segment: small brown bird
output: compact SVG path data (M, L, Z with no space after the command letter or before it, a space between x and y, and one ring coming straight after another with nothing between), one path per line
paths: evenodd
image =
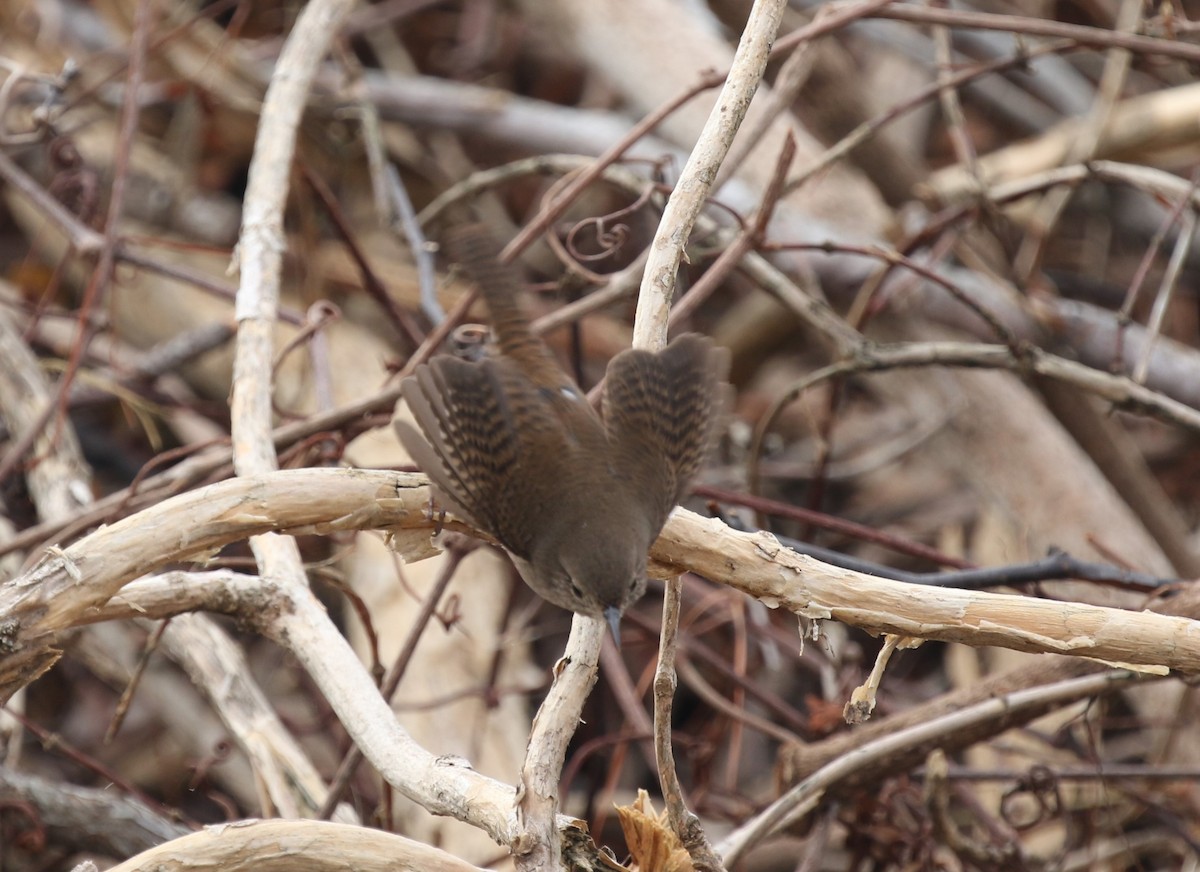
M647 552L700 467L713 440L727 391L728 352L696 334L681 335L659 353L631 349L614 356L607 369L601 419L543 342L533 334L517 298L521 284L513 271L499 262L497 247L484 227L471 225L451 231L444 246L479 288L489 310L500 356L472 362L442 355L417 369L401 388L420 431L400 420L394 425L405 448L431 479L436 498L456 515L492 536L507 550L527 584L546 600L577 613L605 618L618 642L620 616L645 592Z

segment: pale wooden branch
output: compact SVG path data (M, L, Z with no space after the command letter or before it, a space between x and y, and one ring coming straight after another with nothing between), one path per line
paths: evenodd
M816 55L811 42L805 42L798 46L783 62L759 113L742 125L739 138L734 141L721 167L714 185L718 189L749 159L757 148L769 139L769 128L781 117L789 113L808 79L815 65ZM829 16L836 7L824 6L819 8L816 14L817 19Z
M758 0L753 6L724 86L672 193L655 234L639 294L633 341L634 348L658 349L665 346L668 316L683 250L693 226L706 203L712 185L761 81L786 3L775 0Z
M1003 594L944 589L886 581L867 575L836 568L783 548L773 536L763 532L748 534L731 530L721 522L678 509L650 554L666 571L688 570L747 593L771 607L780 607L812 619L834 619L874 634L888 633L930 640L962 642L969 645L995 645L1022 651L1073 654L1115 663L1175 669L1188 674L1200 668L1200 623L1190 619Z
M391 529L397 547L408 560L431 556L430 536L437 523L428 516L429 493L424 476L395 472L345 469L303 469L222 482L171 499L98 530L66 548L49 551L36 567L0 587L0 619L7 656L0 663L0 687L6 697L16 686L12 682L29 650L50 644L60 632L87 621L119 591L126 601L138 588L125 583L162 565L187 559L201 560L224 545L267 531L320 535L349 530ZM717 521L677 508L651 552L653 574L660 577L689 570L801 615L838 620L867 630L981 646L994 645L1027 651L1071 654L1115 662L1166 667L1188 673L1200 672L1200 625L1190 619L1004 594L938 589L892 581L834 567L784 549L770 534L737 532ZM445 526L467 532L471 529L451 518Z
M111 868L110 872L158 872L162 870L205 867L232 872L288 872L300 868L313 872L334 872L347 869L387 872L482 872L478 868L436 848L384 831L329 822L272 820L247 820L209 827L155 847Z
M584 705L597 678L598 659L605 632L604 621L577 615L573 619L565 653L555 666L555 679L533 722L526 757L522 768L517 810L520 834L513 848L517 869L535 870L560 868L561 847L556 823L559 805L558 786L567 749L579 723Z
M306 796L319 795L324 788L314 766L272 711L250 674L241 653L207 616L188 614L168 628L164 639L168 652L180 663L213 704L228 729L253 762L259 783L265 790L264 807L275 806L294 818L304 809L311 815L312 805L303 803ZM91 492L86 479L87 472L73 428L66 422L60 429L51 424L33 445L37 462L25 476L42 519L68 518L90 502ZM34 356L0 311L0 405L12 432L22 433L33 421L54 397ZM351 822L354 814L346 807L338 809L343 821ZM181 637L191 635L191 642L182 642ZM219 667L213 668L213 659L219 659Z
M84 625L109 621L140 618L161 619L197 611L234 616L241 614L253 598L257 577L227 569L190 571L176 570L149 575L128 582L104 605L89 609L79 622Z
M85 621L131 580L169 562L201 559L224 545L270 530L311 536L349 530L391 529L401 554L412 560L431 555L429 537L436 524L427 514L429 495L423 475L351 469L304 469L223 482L166 500L154 507L100 529L64 549L53 549L35 568L0 587L0 624L8 656L0 662L0 688L11 694L14 666L30 648L49 643L53 635ZM1200 639L1189 638L1199 626L1193 620L1011 595L949 590L891 581L834 567L784 549L770 534L737 532L718 522L678 508L651 552L653 574L664 578L673 572L692 571L799 614L835 619L870 631L1039 652L1067 653L1111 661L1167 667L1189 673L1200 671ZM449 519L448 528L471 532L465 525Z
M241 652L213 622L203 615L186 615L167 628L163 641L168 654L180 664L210 701L235 740L251 759L263 791L263 808L277 810L290 817L313 814L313 797L321 798L325 789L314 766L271 708L250 674ZM28 474L31 491L45 519L69 517L90 501L90 490L82 476L86 471L73 430L68 424L53 440L54 429L51 425L33 446L39 461ZM52 401L52 394L34 357L0 312L0 407L7 410L16 432L22 432L37 409ZM347 806L338 810L344 823L355 819ZM178 604L169 613L179 614Z
M285 246L283 219L298 126L318 67L343 20L354 5L352 0L315 0L303 9L281 52L265 96L248 177L237 259L241 274L236 303L238 329L231 401L231 421L234 468L240 476L261 473L278 468L271 432L273 419L272 398L273 338L278 310L282 257ZM251 541L262 574L290 584L304 585L304 576L296 543L268 537Z
M282 257L286 246L283 221L298 128L316 72L343 20L354 5L352 0L314 0L303 9L280 54L265 95L248 176L238 254L241 275L236 300L237 333L230 407L234 468L239 477L267 472L279 468L272 436L273 416L274 333L278 314ZM250 539L260 573L269 586L279 586L281 599L307 600L311 596L295 539L260 534ZM289 741L277 747L294 749L287 762L297 776L298 805L314 812L323 805L327 788L303 754ZM262 777L278 770L265 748L251 757L263 763ZM284 778L267 782L278 802L288 786ZM249 752L258 745L253 730L237 733ZM223 717L232 717L232 710L222 706ZM262 699L262 711L270 711Z

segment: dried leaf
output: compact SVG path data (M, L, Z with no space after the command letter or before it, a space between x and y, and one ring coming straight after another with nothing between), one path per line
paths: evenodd
M666 812L656 813L645 790L639 789L637 798L633 804L616 808L627 844L638 872L694 872L694 867L689 854L668 824Z

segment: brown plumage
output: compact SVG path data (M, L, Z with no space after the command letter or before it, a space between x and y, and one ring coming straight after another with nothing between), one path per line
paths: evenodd
M512 556L525 581L546 600L573 611L606 618L616 635L620 614L644 592L647 551L697 473L716 434L719 415L727 395L728 353L694 333L679 337L659 353L630 349L614 357L607 370L602 420L541 340L533 335L517 297L520 283L512 270L498 262L496 245L483 227L472 225L451 231L445 246L477 285L488 307L500 355L475 362L440 356L417 370L401 388L420 430L399 421L395 424L402 443L431 480L437 497L449 510L496 538Z

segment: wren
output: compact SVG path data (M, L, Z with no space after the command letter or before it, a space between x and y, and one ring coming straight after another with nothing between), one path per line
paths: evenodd
M486 301L499 354L471 361L443 355L418 368L401 386L418 428L397 420L399 440L431 480L435 498L455 515L495 538L508 552L526 583L545 600L574 612L605 619L618 642L620 615L645 592L647 554L670 513L685 493L709 451L728 392L728 352L696 333L679 336L659 353L631 349L614 356L607 368L600 416L531 327L518 299L520 283L515 271L499 262L497 246L483 226L470 225L452 230L445 241L446 251L461 265Z

